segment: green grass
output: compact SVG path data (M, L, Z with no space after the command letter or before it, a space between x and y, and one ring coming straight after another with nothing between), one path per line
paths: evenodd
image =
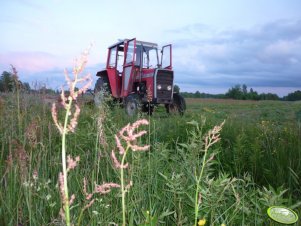
M166 115L163 107L156 108L153 116L142 115L132 118L126 116L123 109L116 107L107 110L103 124L105 138L100 140L97 120L100 116L98 110L81 99L81 113L75 134L67 134L67 154L80 157L79 165L69 173L68 180L69 193L77 196L70 210L71 221L76 224L79 214L87 202L83 193L83 178L87 177L89 193L94 189L94 181L99 184L106 182L120 182L119 173L113 166L110 155L112 149L117 150L114 135L128 123L144 117L150 121L150 125L143 128L149 132L139 140L139 144L150 144L151 148L149 152L128 155L128 160L131 166L126 178L132 180L133 184L126 196L128 225L153 225L149 221L157 222L161 225L194 225L194 205L195 183L194 172L200 170L202 166L201 140L208 130L226 120L221 133L221 141L212 147L209 153L215 153L215 157L205 169L201 189L202 196L199 212L199 219L206 218L208 225L278 225L269 221L265 210L271 205L285 205L291 207L300 214L300 204L301 190L300 185L301 165L301 102L263 101L239 101L192 99L187 100L187 112L183 117ZM0 108L0 148L1 152L0 165L1 178L0 199L0 225L56 225L62 221L59 212L61 205L58 184L58 175L61 170L61 140L52 120L47 96L22 94L20 98L20 118L18 118L16 98L14 94L1 95ZM96 195L94 204L84 212L82 225L107 225L111 222L122 224L122 215L120 190L114 188L108 195ZM196 126L186 123L192 121L198 123L201 132L195 137L191 132L196 131ZM30 138L26 132L31 127L34 135ZM8 160L10 153L14 162L10 165ZM39 178L31 177L36 170ZM21 122L19 134L18 119Z

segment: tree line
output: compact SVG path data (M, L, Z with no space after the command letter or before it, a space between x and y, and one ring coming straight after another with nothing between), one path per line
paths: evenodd
M0 79L0 92L11 92L17 89L18 88L21 90L26 91L30 91L30 87L29 83L25 82L24 83L19 80L17 76L12 73L5 71L4 71L1 76Z
M226 99L247 100L281 100L294 101L301 100L301 91L299 90L296 91L292 93L289 93L288 95L281 98L276 94L272 93L260 93L260 94L256 91L253 90L253 88L248 89L247 85L243 84L244 85L237 84L229 89L225 94L214 94L202 93L198 91L194 92L195 93L189 92L181 92L179 86L175 85L174 90L176 92L180 92L181 94L183 97L190 98L211 98Z
M226 99L249 100L283 100L292 101L301 100L301 90L298 90L292 93L289 93L286 97L280 98L277 94L269 93L263 93L259 94L250 87L249 91L247 85L243 84L243 85L238 84L229 89L225 94L214 94L202 93L198 91L194 92L195 93L189 92L180 92L180 87L177 85L174 86L174 92L181 93L182 96L188 98L213 98ZM53 90L45 86L32 90L28 82L21 82L14 74L10 72L4 71L0 78L0 92L11 92L16 90L18 84L20 90L27 92L43 91L43 93L57 93L58 91Z
M34 89L31 88L28 82L24 82L20 81L17 75L13 73L5 71L2 72L0 79L0 92L6 92L4 93L13 92L18 88L20 91L28 93L37 93L35 92L51 94L55 93L57 92L45 86L46 85L36 84L34 85Z

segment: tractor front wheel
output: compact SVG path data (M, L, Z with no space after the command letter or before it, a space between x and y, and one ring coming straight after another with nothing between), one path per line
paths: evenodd
M173 102L171 104L167 104L165 105L166 111L167 113L172 114L180 114L182 116L184 113L186 109L186 104L185 100L182 96L177 93L174 93L173 96Z
M125 109L126 113L130 116L134 116L138 114L139 109L139 105L140 101L138 95L134 94L130 94L132 95L127 96L125 100Z

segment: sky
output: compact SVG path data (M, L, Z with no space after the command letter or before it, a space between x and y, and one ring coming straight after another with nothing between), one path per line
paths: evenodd
M93 46L88 59L86 72L91 74L96 82L96 72L104 68L107 52L107 47L121 39L130 38L157 43L161 46L172 43L173 47L173 65L175 73L175 83L180 86L181 91L193 92L197 91L214 94L223 93L237 84L245 84L257 92L274 93L283 96L291 92L301 89L301 0L185 0L155 0L151 1L135 0L120 1L116 0L105 1L99 0L0 0L0 27L2 31L0 41L0 74L4 71L10 71L10 63L16 67L21 81L28 82L31 86L38 83L57 90L65 83L63 70L72 68L75 59L93 42Z

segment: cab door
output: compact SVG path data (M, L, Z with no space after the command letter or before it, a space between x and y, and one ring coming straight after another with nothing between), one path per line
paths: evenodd
M166 45L162 47L161 54L161 67L166 69L170 69L171 71L172 67L172 45L170 44L168 45Z
M136 39L134 38L135 39L128 40L125 45L125 50L123 70L122 89L122 93L121 97L125 97L129 95L131 93L134 79L134 68L136 57Z

